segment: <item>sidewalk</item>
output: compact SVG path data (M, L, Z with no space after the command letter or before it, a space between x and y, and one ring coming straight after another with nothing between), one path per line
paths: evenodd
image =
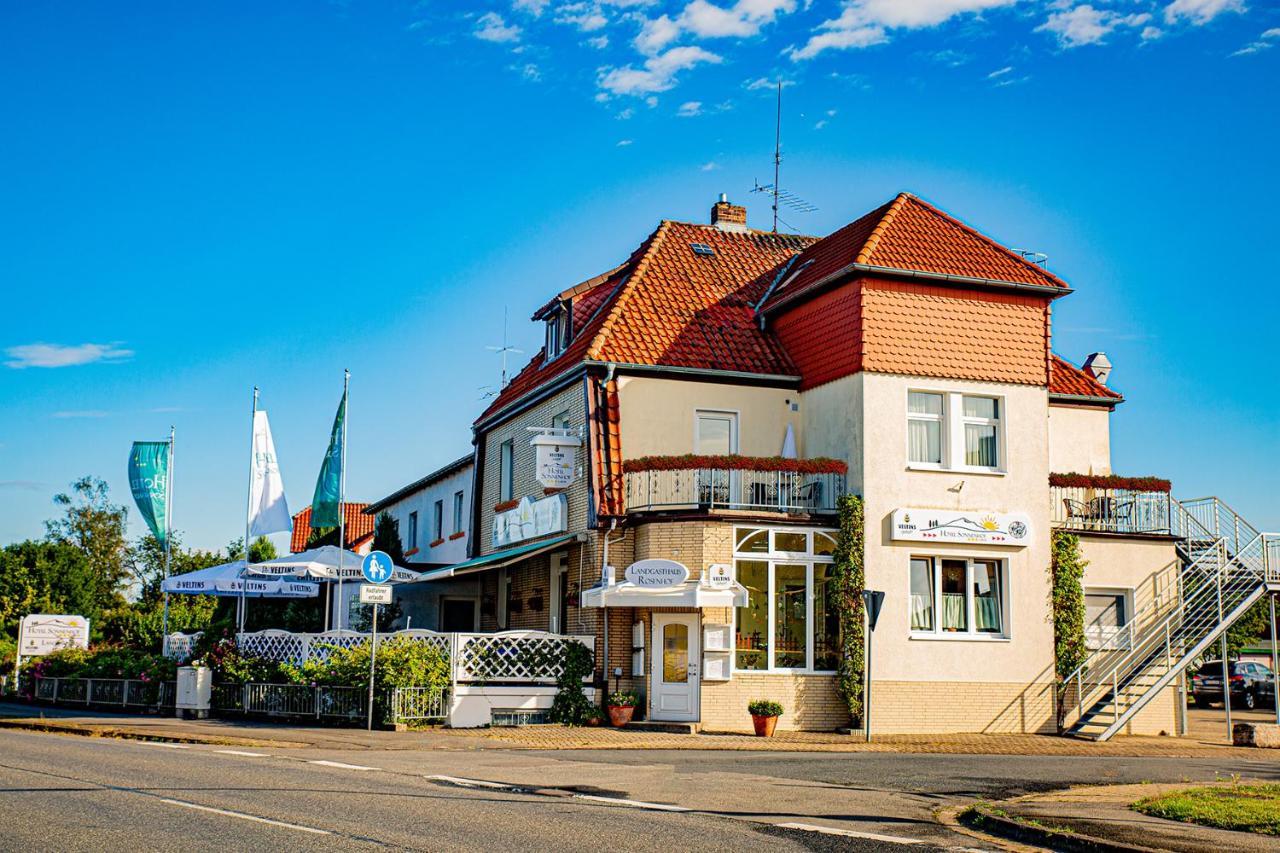
M378 750L718 750L837 753L869 752L996 755L1158 757L1256 756L1258 752L1195 738L1117 737L1104 744L1051 736L1014 734L884 735L868 745L858 737L827 733L782 732L770 739L740 734L678 734L583 727L543 726L485 729L429 729L405 732L367 731L361 728L322 727L237 719L182 720L174 717L116 714L0 701L0 728L15 728L82 735L225 745Z
M1185 783L1171 784L1147 784L1078 788L1046 794L1038 794L976 807L977 821L967 817L964 822L1005 838L1052 847L1061 850L1153 850L1183 853L1205 853L1275 851L1280 844L1274 837L1212 828L1147 816L1129 809L1132 803L1145 797L1193 786Z

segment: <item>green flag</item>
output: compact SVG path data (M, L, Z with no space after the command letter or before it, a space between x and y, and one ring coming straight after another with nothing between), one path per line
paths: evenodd
M167 522L169 442L134 442L129 458L128 472L131 491L140 513L155 537L163 546L167 540Z
M311 508L310 528L339 527L343 454L343 426L345 418L346 396L345 392L338 408L333 425L330 442L317 482Z

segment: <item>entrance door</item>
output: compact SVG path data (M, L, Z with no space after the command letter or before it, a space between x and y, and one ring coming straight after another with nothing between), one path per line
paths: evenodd
M454 632L469 633L476 631L476 620L477 602L475 598L442 597L440 604L440 631L450 633Z
M671 721L696 721L700 719L700 670L699 613L666 614L654 613L653 618L653 640L652 669L650 681L651 707L651 719Z

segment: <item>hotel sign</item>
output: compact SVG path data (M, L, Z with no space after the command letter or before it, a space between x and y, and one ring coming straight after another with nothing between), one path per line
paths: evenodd
M985 544L1023 547L1027 545L1031 532L1029 516L1024 513L1001 513L985 511L958 511L912 508L894 510L892 517L892 536L893 540L975 544Z
M651 588L665 588L679 586L685 583L689 576L689 568L678 562L665 559L645 559L633 563L625 569L625 580L638 587Z
M42 656L61 649L76 648L87 649L89 640L89 619L76 615L32 614L24 617L20 622L17 655L21 657Z
M492 543L495 548L554 533L564 532L567 528L567 497L563 494L557 494L535 501L528 497L523 498L515 508L494 515L492 530Z

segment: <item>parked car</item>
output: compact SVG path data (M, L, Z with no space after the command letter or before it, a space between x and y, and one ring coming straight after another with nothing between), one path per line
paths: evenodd
M1229 663L1229 676L1232 707L1250 709L1263 705L1274 707L1275 699L1275 677L1270 668L1258 663L1236 661ZM1224 702L1222 683L1222 660L1205 661L1191 679L1192 692L1196 706L1204 708Z

